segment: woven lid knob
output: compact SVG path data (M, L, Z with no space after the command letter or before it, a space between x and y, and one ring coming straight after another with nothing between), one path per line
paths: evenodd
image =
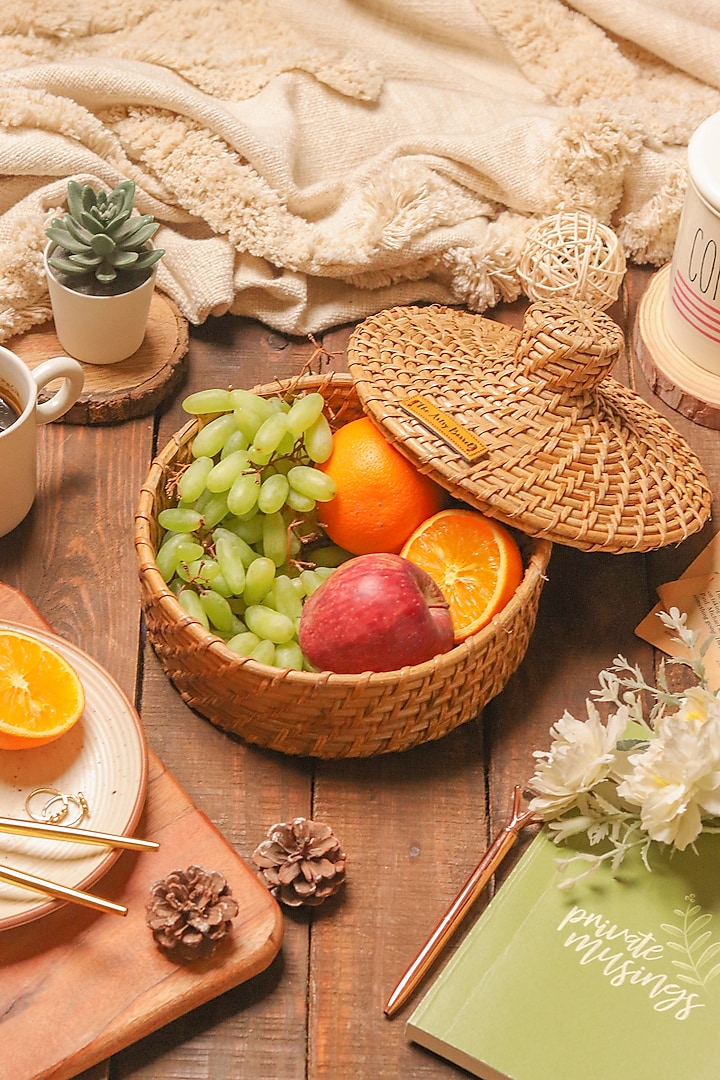
M553 301L540 301L533 304L526 310L521 337L516 352L516 360L521 371L527 376L544 382L548 389L557 391L563 401L591 396L593 390L610 371L624 351L624 337L621 329L605 312L596 310L583 301L560 299Z

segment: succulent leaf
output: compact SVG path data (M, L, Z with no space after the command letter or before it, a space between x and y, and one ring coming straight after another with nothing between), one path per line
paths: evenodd
M160 260L165 253L164 249L155 249L139 254L137 262L135 264L135 269L140 270L148 269Z
M126 251L116 250L107 256L108 262L118 270L132 266L137 268L138 254L133 251Z
M135 183L131 180L123 181L109 193L103 190L95 191L91 185L84 185L70 179L67 191L68 212L63 219L55 219L45 231L47 236L57 247L48 261L53 268L76 276L83 274L94 276L98 282L109 283L124 272L149 270L165 253L159 249L146 250L148 243L159 227L153 216L134 213Z
M84 187L76 181L69 180L67 190L67 198L69 213L74 219L79 220L81 214L84 208Z
M92 238L91 247L94 253L106 259L115 251L116 245L113 239L103 233L97 235Z
M84 252L82 253L73 254L70 258L72 262L86 270L89 269L94 269L102 264L103 260L102 256Z
M46 235L56 244L71 253L78 253L86 250L87 244L77 240L60 222L46 230Z
M123 209L117 213L111 222L108 223L106 227L106 232L116 237L118 232L130 217L131 209Z
M97 220L95 216L90 212L86 210L82 210L79 221L91 234L98 234L104 232L105 230L103 223Z
M89 245L92 240L92 234L86 229L72 218L71 214L67 214L62 220L61 224L74 239L85 246ZM53 221L53 226L57 223Z
M158 227L157 223L149 222L143 226L136 228L122 241L118 241L118 246L137 250L143 247L152 237L156 232Z
M65 258L59 255L49 257L48 262L51 267L65 274L76 276L87 276L87 268L70 261L70 258Z

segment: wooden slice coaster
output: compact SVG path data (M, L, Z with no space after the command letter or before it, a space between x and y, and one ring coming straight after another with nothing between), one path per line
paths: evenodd
M110 424L149 415L161 401L169 396L184 377L187 364L188 324L171 298L156 289L153 295L145 338L139 349L131 356L117 364L103 365L82 364L85 376L84 388L80 398L60 422L82 425ZM55 333L54 323L50 321L5 342L5 346L24 360L31 369L50 357L65 354Z
M640 366L653 392L670 407L699 425L716 430L720 429L720 377L696 365L672 341L666 331L663 311L669 283L670 267L669 263L654 274L640 301L634 327L633 346Z

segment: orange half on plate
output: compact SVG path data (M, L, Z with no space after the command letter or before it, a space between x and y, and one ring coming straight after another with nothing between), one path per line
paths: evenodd
M484 627L508 602L521 582L524 572L521 554L517 543L508 529L477 511L460 509L448 509L435 514L420 525L403 547L401 554L424 569L438 584L450 606L456 642L461 642Z
M68 732L81 717L85 704L83 684L73 666L55 649L46 643L20 631L0 628L0 750L26 750L45 745Z

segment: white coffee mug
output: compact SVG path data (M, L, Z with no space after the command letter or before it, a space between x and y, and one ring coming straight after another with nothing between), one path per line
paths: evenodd
M665 328L674 345L689 359L704 370L720 376L720 111L706 119L693 134L688 145L688 184L672 261L667 295L664 308Z
M70 357L58 357L46 360L32 370L13 352L0 345L0 397L7 409L3 408L7 425L0 432L0 536L6 535L22 522L28 513L35 499L37 482L37 428L64 415L81 395L85 375L81 365ZM47 400L39 403L38 394L49 384L56 379L63 379L62 386Z

